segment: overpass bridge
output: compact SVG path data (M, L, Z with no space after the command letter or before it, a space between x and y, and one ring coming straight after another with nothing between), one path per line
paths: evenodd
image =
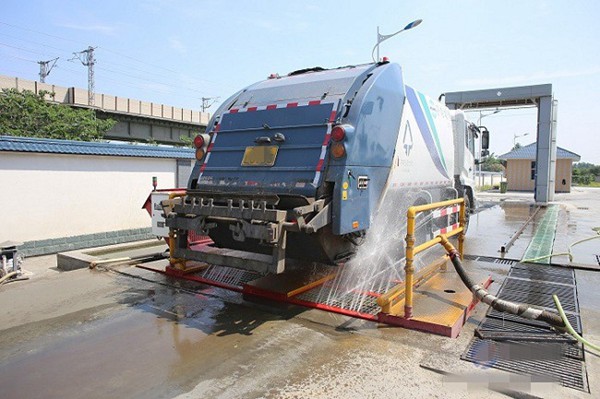
M46 99L51 102L69 105L73 107L94 109L98 118L111 118L118 122L104 137L109 140L152 142L163 144L182 144L182 138L193 138L200 132L205 131L211 114L193 110L180 108L167 105L120 97L95 92L95 106L88 105L88 91L80 88L59 86L8 76L0 75L0 89L9 89L28 90L37 94L41 91L46 91L53 94L46 95Z

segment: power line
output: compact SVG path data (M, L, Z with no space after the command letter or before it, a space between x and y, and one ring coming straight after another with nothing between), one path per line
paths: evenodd
M163 70L172 73L175 80L185 83L188 83L180 77L181 73L172 69L163 66L150 63L128 55L110 49L103 46L98 47L98 48L110 53L117 55L121 58L125 58L152 68ZM50 34L33 29L27 28L2 21L0 21L1 24L14 28L36 33L45 36L76 43L81 43L79 41L55 35ZM108 60L106 62L115 65L122 65L130 69L134 69L147 74L151 74L159 76L164 76L164 73L153 72L128 65L115 63ZM46 44L23 39L20 39L31 43L35 43L45 47L60 51L69 52L69 51L52 46ZM190 89L189 85L181 86L175 86L161 82L154 82L174 87L179 87L188 90L196 91L200 93L205 93L207 90L202 90ZM223 86L228 87L227 84L221 84L217 82L205 79L197 79L198 81L223 87ZM23 49L24 51L33 52L32 50ZM38 51L33 53L41 54ZM44 56L48 56L47 54L43 54ZM10 37L10 35L5 35Z
M11 27L28 31L51 37L58 39L72 42L81 44L83 43L75 40L53 35L38 31L32 29L19 26L0 21L0 24L6 25Z
M205 93L206 91L196 89L189 87L182 86L178 86L171 84L159 81L152 80L136 75L128 74L128 73L103 67L98 67L98 69L129 77L135 79L152 83L168 86L174 89L181 89L194 92L201 93Z
M98 48L103 50L114 54L120 56L118 57L126 58L153 68L161 69L175 74L179 74L181 72L163 66L144 61L126 54L115 51L103 46L99 46ZM6 25L11 27L28 31L40 34L45 36L52 37L58 39L82 44L83 43L72 39L65 38L60 36L48 34L43 32L32 29L19 26L12 24L6 22L0 21L0 24ZM205 79L199 79L200 81L221 86L224 84L213 81ZM53 48L52 46L41 44L50 48ZM54 48L60 51L66 51L56 48ZM147 71L142 71L143 72L149 73Z
M48 55L48 54L23 48L21 47L15 46L0 42L0 45L3 46L19 50L34 54L42 55L47 57Z
M4 55L10 57L24 61L30 62L33 63L37 63L37 62L33 60L27 59L20 57L9 54L6 54Z
M103 46L99 47L104 50L112 53L119 56L147 65L174 73L178 74L179 72L169 68L164 67L159 65L155 65L138 59L130 56L107 48ZM55 38L57 39L69 41L82 44L82 42L54 35L49 34L28 28L23 27L15 25L0 21L0 24L6 25L11 27L28 31ZM210 83L216 83L215 81Z
M99 68L110 72L120 74L132 78L146 81L172 87L174 89L178 88L199 93L205 93L206 90L193 89L189 86L182 86L167 82L151 80L152 79L145 79L137 75L127 74L129 73L109 69L107 68ZM4 43L0 43L0 45L23 51L34 54L42 55L47 56L47 54L29 49ZM148 73L148 71L137 69L143 72ZM123 66L126 68L130 68L130 66ZM63 49L62 49L58 50L67 52ZM35 44L37 42L29 41ZM108 62L117 65L117 63Z
M47 47L51 49L56 50L67 53L70 53L70 51L52 46L42 43L31 40L25 39L19 37L6 34L7 33L0 32L0 35L13 39L14 39L25 42L42 46Z

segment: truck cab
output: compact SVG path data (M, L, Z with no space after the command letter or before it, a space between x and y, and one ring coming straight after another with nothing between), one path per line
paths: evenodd
M474 189L476 185L475 174L476 165L487 155L489 143L489 132L483 127L479 127L473 123L467 120L463 111L452 111L452 119L454 135L455 182L455 186L461 196L468 198L470 210L474 211L476 207Z

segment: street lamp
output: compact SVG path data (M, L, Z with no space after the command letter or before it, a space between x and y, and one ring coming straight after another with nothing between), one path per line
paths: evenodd
M387 35L383 35L379 33L379 25L377 28L377 42L372 51L372 58L374 62L378 62L380 59L379 51L379 47L380 43L402 32L413 28L422 23L422 19L418 19L408 24L402 29L392 34ZM377 48L377 59L374 58L373 54L375 51Z
M520 135L514 134L513 141L513 150L516 145L516 139L520 137L523 137L529 135L529 133L525 133Z
M486 117L489 116L496 114L502 111L498 109L496 109L496 110L490 113L486 114L483 115L481 111L479 111L479 115L478 126L482 125L481 124L481 120Z

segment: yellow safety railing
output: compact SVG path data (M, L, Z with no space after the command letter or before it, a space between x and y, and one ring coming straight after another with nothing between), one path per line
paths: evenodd
M408 318L412 317L413 302L413 288L415 281L414 257L418 254L442 242L440 235L428 241L415 246L415 242L416 216L420 213L454 205L460 205L459 216L459 227L443 235L447 238L458 235L458 250L462 258L463 253L466 217L466 211L463 197L462 198L452 200L410 207L407 212L407 221L406 248L405 253L406 257L404 289L397 287L379 298L377 302L384 313L391 308L391 303L404 292L404 317ZM420 281L425 277L425 274L430 275L433 270L426 270L424 274L417 279ZM440 265L436 263L436 269Z

